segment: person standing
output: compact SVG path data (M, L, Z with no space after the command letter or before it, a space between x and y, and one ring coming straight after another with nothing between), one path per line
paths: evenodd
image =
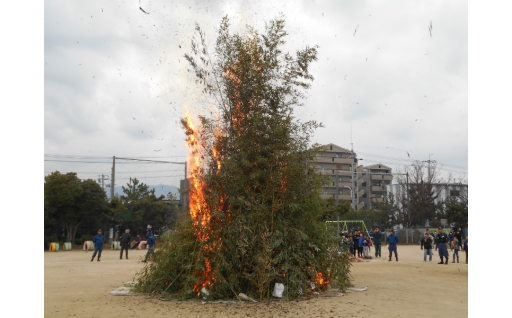
M376 228L374 233L373 236L373 243L375 247L375 257L381 257L381 244L382 232L381 234L379 228Z
M341 250L345 252L348 251L348 239L344 236L346 235L342 235L340 247Z
M119 229L118 224L116 225L115 226L114 230L115 234L114 241L118 241L119 235Z
M466 257L466 264L468 264L468 237L467 234L464 242L464 249Z
M391 259L393 251L394 251L396 259L397 263L398 262L397 249L398 237L394 232L394 230L390 229L392 230L389 230L388 240L389 260L387 261L391 261Z
M155 256L156 256L154 252L154 246L156 243L155 237L154 236L150 229L148 229L147 232L146 236L147 240L148 251L145 258L143 262L146 262L149 257L151 254Z
M125 230L125 231L119 239L121 248L120 257L121 261L122 259L123 251L126 251L126 259L128 259L128 249L130 248L131 238L130 230L128 229Z
M364 257L365 259L369 258L369 250L370 240L368 236L368 235L365 234L363 237L363 249Z
M357 257L359 256L355 254L359 252L359 238L358 231L355 231L353 236L354 246L354 256Z
M371 252L371 244L372 246L371 242L373 242L374 236L374 232L371 228L369 232L369 237L368 237L370 242L369 243L369 252Z
M353 254L354 255L355 255L354 246L353 236L349 236L348 246L349 248L349 252Z
M141 236L139 235L137 235L136 242L134 245L131 249L132 250L136 249L140 243L141 241Z
M358 252L358 257L363 258L363 252L364 242L364 238L362 232L359 233L358 245L359 243Z
M436 251L438 250L438 245L437 234L438 234L436 230L434 233L435 252Z
M456 234L454 229L452 228L449 234L448 235L449 239L448 243L451 251L452 249L453 251L452 244L453 240Z
M459 229L456 233L456 236L458 240L459 244L459 250L462 250L463 246L462 234L460 230Z
M447 243L449 242L449 239L447 235L443 231L442 227L439 227L439 232L436 237L437 239L437 245L439 250L439 254L441 261L441 262L437 264L443 264L443 257L447 258L446 259L444 263L446 266L448 263L448 259L449 259L447 247Z
M427 256L428 254L429 256L429 262L432 262L433 251L432 250L433 244L433 240L429 233L427 231L424 235L424 236L421 241L421 249L424 250L424 262L426 262Z
M98 252L98 256L97 260L99 263L103 247L104 241L104 237L100 228L97 233L93 239L93 243L95 244L95 250L92 256L91 261L92 262L97 254Z
M457 236L454 236L453 240L451 244L452 245L453 257L452 263L455 263L455 257L457 257L457 263L459 263L459 253L458 255L459 249L459 242Z

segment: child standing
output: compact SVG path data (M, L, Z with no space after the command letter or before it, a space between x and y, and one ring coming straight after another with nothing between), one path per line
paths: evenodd
M369 258L369 239L367 235L364 235L363 240L363 247L364 259Z
M459 249L459 242L457 237L455 236L453 236L451 244L453 246L451 246L453 253L453 258L452 263L455 263L455 255L457 258L457 263L459 263L459 253L458 255Z
M352 236L349 236L348 247L349 245L349 252L353 254L355 257L354 242Z
M361 234L360 232L358 243L359 243L358 250L358 257L361 258L363 257L364 239L362 232Z

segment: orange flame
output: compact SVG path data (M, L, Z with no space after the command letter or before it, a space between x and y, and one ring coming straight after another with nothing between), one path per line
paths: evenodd
M201 177L207 167L206 162L203 162L205 149L201 148L204 142L201 137L199 126L197 129L190 114L186 110L185 115L186 120L187 146L190 151L187 157L190 175L187 176L190 185L189 198L189 206L191 218L195 220L193 224L196 229L195 234L200 241L206 241L209 237L208 227L211 217L211 211L206 201L205 190L205 185ZM201 283L195 284L193 289L199 296L202 288L207 286L211 286L215 279L210 263L210 259L206 258L205 263L205 269L202 273L198 274ZM218 172L221 168L220 160L217 148L213 147L212 151L214 160L216 161ZM205 251L211 251L216 247L214 242L211 246L205 245L202 250ZM218 137L221 131L216 131ZM221 197L220 206L223 202Z

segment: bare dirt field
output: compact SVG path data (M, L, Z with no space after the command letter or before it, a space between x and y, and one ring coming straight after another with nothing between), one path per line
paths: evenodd
M377 317L431 317L434 312L439 312L446 317L468 317L468 267L465 263L465 254L460 252L461 264L438 265L439 259L435 251L432 263L423 263L423 253L418 246L398 246L399 262L387 262L387 256L362 263L355 263L352 267L353 282L356 288L368 287L367 292L347 293L342 297L319 298L305 301L290 301L232 304L202 304L198 301L162 301L146 296L106 296L110 291L133 279L133 274L143 266L139 261L146 251L141 250L129 251L129 260L119 260L119 251L104 250L101 261L89 262L93 252L76 251L44 252L45 295L45 316L52 317L249 317ZM383 245L382 252L388 254Z

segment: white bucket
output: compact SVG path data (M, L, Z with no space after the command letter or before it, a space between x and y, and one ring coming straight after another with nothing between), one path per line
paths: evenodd
M275 283L275 286L273 292L273 297L282 298L282 295L284 291L284 285L279 283Z

